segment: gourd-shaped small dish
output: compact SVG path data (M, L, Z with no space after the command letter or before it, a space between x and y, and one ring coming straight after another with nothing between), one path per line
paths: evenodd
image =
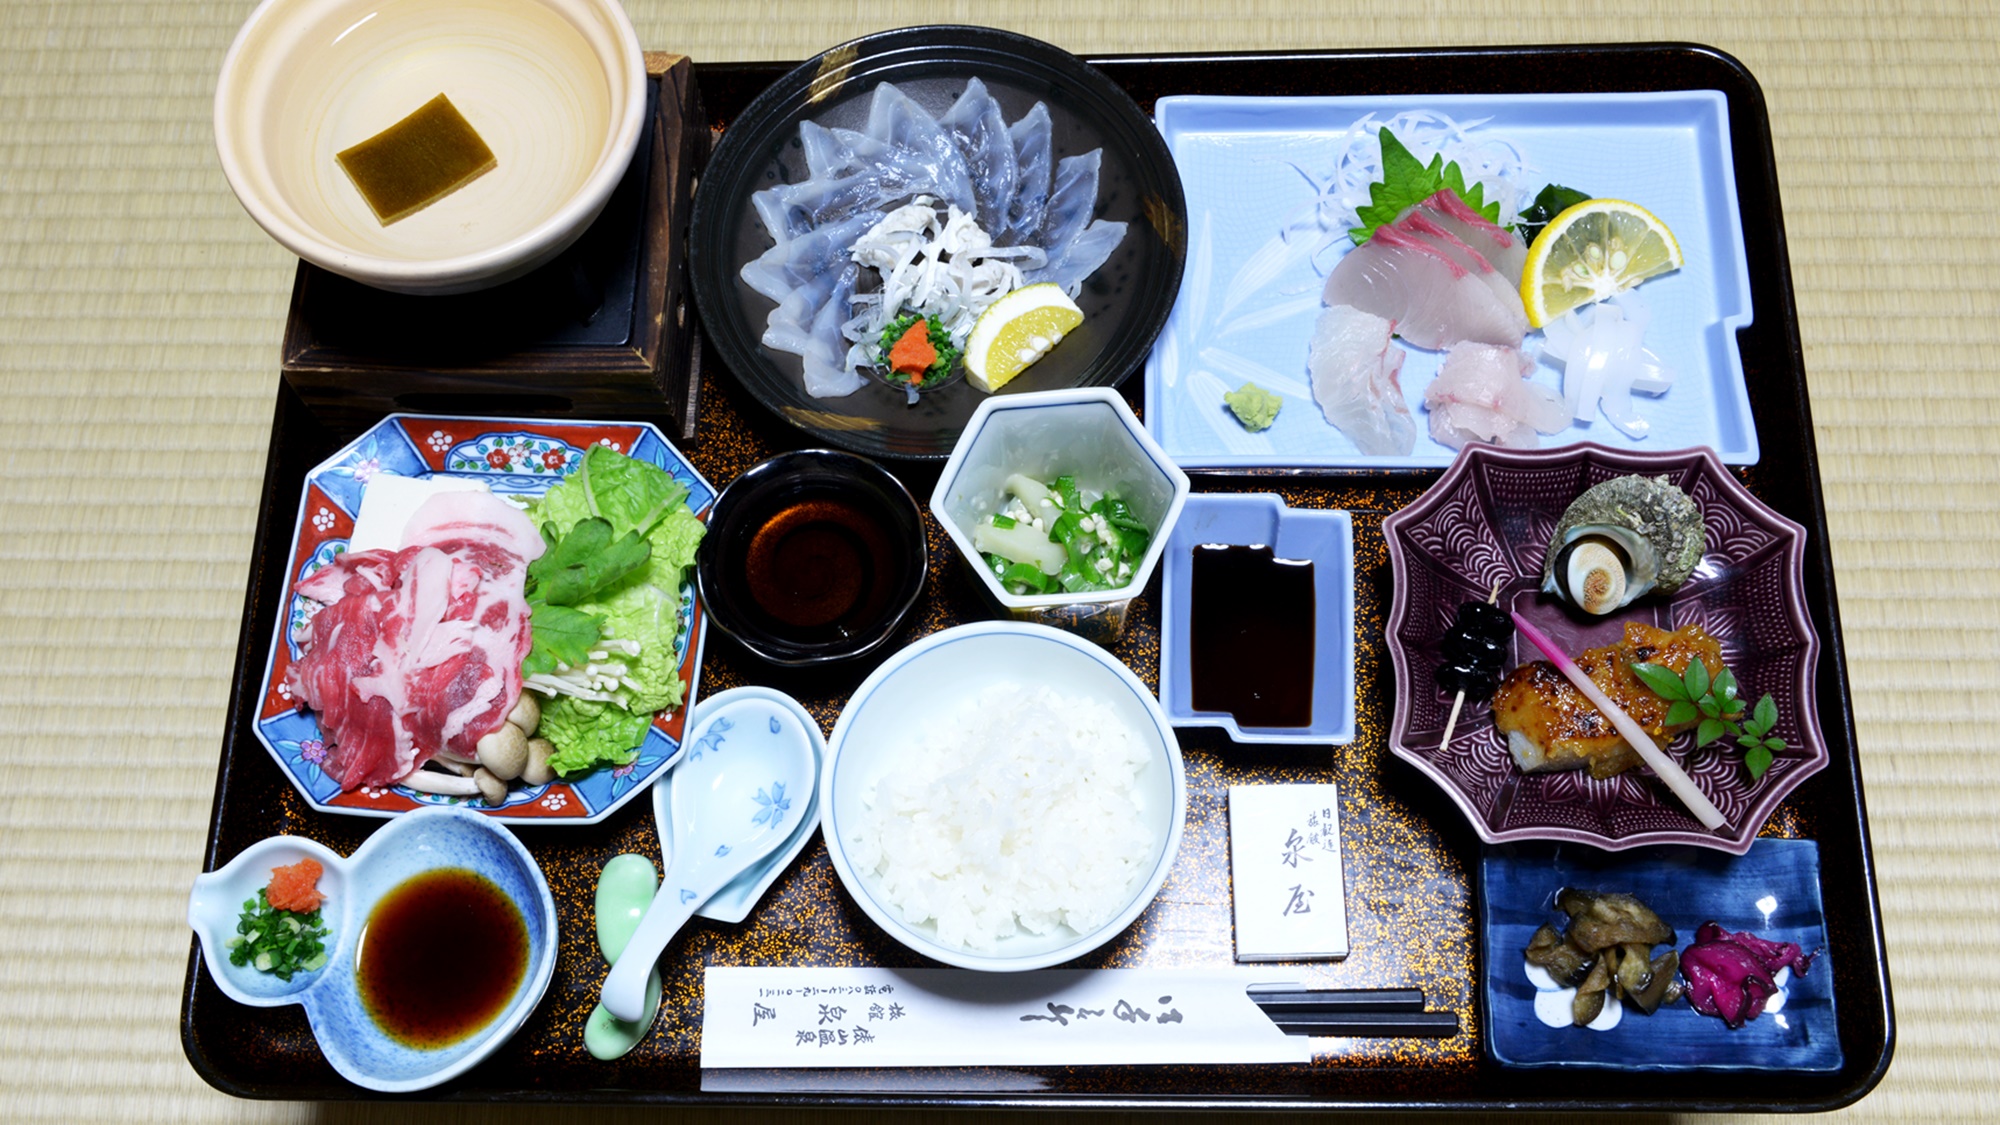
M271 837L250 846L223 867L196 877L189 905L189 923L200 941L205 969L227 996L251 1007L302 1004L317 1043L333 1068L354 1084L381 1092L409 1092L439 1085L479 1063L518 1030L544 994L553 976L557 938L554 898L538 866L524 846L504 828L469 810L427 807L389 822L346 859L313 840L287 836ZM448 868L464 868L490 882L518 912L526 932L525 966L511 993L484 1025L455 1042L434 1049L412 1046L387 1033L363 1001L358 972L362 932L382 899L414 877ZM322 922L328 930L326 963L315 971L294 973L290 981L230 962L229 945L244 905L269 883L273 867L291 865L306 857L321 863ZM462 982L440 981L437 988L449 990Z

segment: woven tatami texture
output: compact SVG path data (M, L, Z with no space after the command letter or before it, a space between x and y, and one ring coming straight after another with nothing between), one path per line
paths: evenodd
M528 1121L559 1113L350 1109L236 1102L202 1084L182 1055L176 1023L187 950L185 895L200 861L240 612L293 261L248 220L225 186L211 145L210 98L222 53L250 3L0 0L0 767L0 1118L39 1121ZM1903 1038L1885 1083L1840 1119L1859 1122L1980 1121L2000 1116L1999 970L2000 760L1985 724L2000 698L2000 388L2000 243L1983 229L2000 207L2000 19L1989 0L1757 0L1341 4L1014 0L904 4L825 0L627 1L644 44L704 61L797 58L863 31L921 22L978 22L1013 28L1082 52L1654 40L1705 41L1745 60L1769 98ZM652 1121L860 1121L859 1115L649 1113Z

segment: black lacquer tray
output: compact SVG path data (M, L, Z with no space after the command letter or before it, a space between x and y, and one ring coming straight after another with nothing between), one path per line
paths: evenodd
M481 1066L424 1096L434 1100L727 1105L782 1104L1068 1108L1785 1111L1830 1109L1858 1099L1879 1081L1894 1051L1894 1019L1827 536L1767 115L1759 86L1738 62L1708 47L1669 45L1102 58L1091 61L1146 107L1165 94L1405 94L1719 89L1727 95L1756 322L1739 337L1763 458L1740 476L1756 495L1809 530L1804 583L1820 639L1819 713L1833 762L1781 805L1761 833L1818 840L1844 1068L1833 1073L1573 1073L1507 1069L1489 1060L1481 1040L1476 919L1479 844L1455 808L1425 778L1387 753L1390 677L1381 631L1391 587L1380 522L1437 480L1437 472L1198 477L1201 491L1278 491L1292 506L1345 508L1354 514L1358 741L1344 748L1235 747L1216 731L1182 730L1190 797L1183 849L1158 899L1137 925L1074 967L1229 965L1231 952L1225 797L1228 784L1331 780L1342 786L1352 957L1298 970L1315 983L1353 987L1422 986L1432 1008L1456 1011L1465 1030L1453 1040L1321 1040L1312 1066L1030 1068L843 1072L834 1086L798 1072L737 1074L727 1090L699 1069L700 974L705 965L918 964L845 899L817 840L793 863L743 925L693 924L662 958L666 997L657 1032L624 1060L600 1063L583 1050L582 1027L604 973L592 938L591 895L600 865L620 851L659 855L648 801L635 802L596 827L520 829L556 891L563 945L552 989L521 1032ZM216 868L253 841L280 832L309 836L350 853L380 822L309 811L252 736L257 678L286 582L284 554L305 471L359 431L352 421L325 422L280 387L205 864ZM222 1090L249 1098L342 1099L372 1097L340 1080L318 1052L299 1008L243 1008L224 997L191 952L182 1013L183 1046L199 1074ZM678 443L709 479L725 483L763 458L805 440L746 395L709 357L698 437ZM775 671L722 640L705 657L705 692L756 681L793 693L828 727L870 663L835 671ZM893 647L952 623L987 616L979 595L932 524L932 566L919 612ZM788 65L697 65L703 104L721 129ZM1151 684L1158 678L1158 585L1135 602L1135 626L1115 651ZM928 494L936 467L897 466L914 493ZM449 404L453 411L503 413L507 404L471 398Z

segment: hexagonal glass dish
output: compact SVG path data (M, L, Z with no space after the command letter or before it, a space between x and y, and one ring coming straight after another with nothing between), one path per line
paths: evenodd
M1163 709L1174 726L1219 726L1238 743L1350 743L1355 739L1353 565L1351 517L1346 511L1290 508L1274 494L1191 494L1171 535L1163 565L1160 667L1160 696ZM1242 727L1230 712L1197 711L1193 706L1191 632L1193 550L1201 544L1269 545L1278 559L1305 559L1314 565L1314 643L1312 724L1298 728Z
M368 483L381 475L420 478L447 476L480 480L501 496L538 496L580 466L589 447L598 443L663 469L688 489L687 506L705 523L717 492L654 427L646 423L461 417L392 414L306 474L286 573L294 584L347 549ZM685 689L681 708L656 715L633 762L619 767L602 766L569 779L511 788L503 805L488 809L480 799L423 793L400 786L344 790L320 767L327 751L315 714L299 708L286 683L286 671L302 653L291 637L318 605L288 590L273 636L260 687L254 733L307 802L319 812L384 817L427 806L458 805L510 823L593 824L640 793L679 758L687 714L696 700L706 621L691 567L680 588L676 656Z
M1060 628L1108 644L1123 634L1128 604L1146 586L1190 492L1188 478L1149 436L1118 393L1105 387L989 397L973 414L945 466L930 500L930 508L958 549L961 559L1000 612L1014 619ZM1003 481L1016 472L1045 483L1070 474L1086 494L1117 494L1153 532L1147 551L1127 584L1112 590L1021 596L1006 591L972 543L972 530L979 520L1004 507Z
M1616 850L1651 844L1689 844L1743 854L1783 797L1830 761L1817 718L1816 667L1819 645L1806 608L1803 578L1805 529L1752 497L1708 448L1642 454L1587 444L1552 450L1508 450L1473 444L1421 498L1382 523L1395 585L1385 635L1395 677L1389 749L1441 785L1484 841L1562 840ZM1499 607L1521 613L1571 655L1621 639L1624 622L1637 620L1668 630L1698 622L1715 637L1747 700L1772 695L1780 717L1772 733L1788 744L1754 782L1729 739L1691 751L1692 733L1664 747L1727 818L1721 830L1707 831L1644 766L1601 780L1581 770L1526 775L1517 768L1486 704L1467 701L1448 746L1439 746L1454 700L1432 678L1442 661L1440 644L1462 602L1485 600L1497 582ZM1671 596L1648 596L1604 617L1590 618L1539 592L1543 556L1561 514L1580 493L1606 479L1634 473L1663 477L1693 498L1703 514L1708 548L1690 580ZM1507 670L1540 655L1518 634L1511 642Z

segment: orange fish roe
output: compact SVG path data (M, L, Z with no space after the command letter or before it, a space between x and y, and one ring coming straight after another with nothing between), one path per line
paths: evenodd
M309 913L318 909L326 898L315 887L323 871L322 865L314 859L307 857L292 865L274 868L266 893L267 901L272 908L300 913Z

